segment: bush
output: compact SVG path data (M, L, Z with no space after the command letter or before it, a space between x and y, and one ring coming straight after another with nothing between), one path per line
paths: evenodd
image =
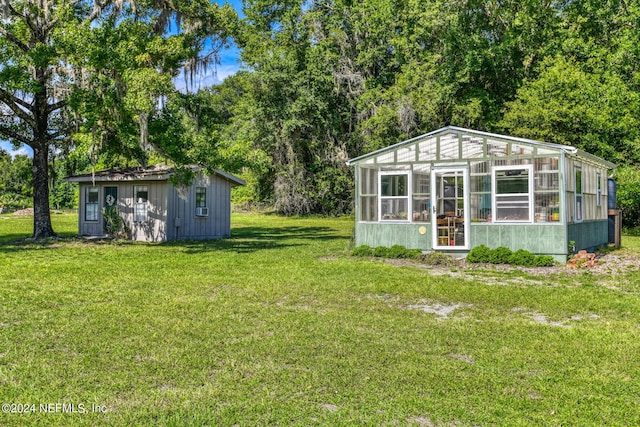
M472 249L467 256L467 261L473 263L507 264L528 267L536 267L553 266L555 263L553 257L546 255L537 255L529 251L521 249L514 252L505 247L499 247L492 250L483 244Z
M364 257L368 257L373 255L373 250L370 246L366 245L361 245L353 250L352 253L353 256Z
M469 253L466 258L468 262L475 263L491 263L491 249L485 245L480 245L473 248Z
M519 249L510 256L509 264L520 266L531 267L535 266L536 260L536 255L531 252L527 251L528 250Z
M377 246L373 251L373 256L377 257L386 258L389 256L389 248L382 246Z
M499 247L492 250L490 256L490 262L494 264L510 264L510 259L513 253L509 248L503 247Z
M537 255L535 259L535 267L542 267L551 266L555 265L555 261L553 257L548 255Z

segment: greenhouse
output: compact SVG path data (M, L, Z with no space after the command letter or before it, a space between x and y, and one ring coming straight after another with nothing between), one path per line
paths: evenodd
M513 250L524 249L539 254L550 255L563 263L572 251L583 249L591 250L608 244L608 177L616 165L574 147L548 143L449 126L350 160L348 164L355 168L356 245L383 246L401 245L425 251L440 251L464 257L472 247L483 245L493 248L503 246Z

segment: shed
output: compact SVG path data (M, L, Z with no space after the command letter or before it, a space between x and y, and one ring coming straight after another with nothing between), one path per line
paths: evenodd
M175 172L174 168L162 165L148 168L120 168L67 177L65 181L79 183L79 211L78 231L80 235L101 236L106 234L106 224L101 212L102 208L115 206L128 229L132 240L155 242L182 239L212 239L230 236L231 190L234 186L246 185L243 180L220 170L215 170L207 175L202 168L195 166L188 166L197 175L190 186L174 186L169 179Z
M515 250L524 249L539 254L549 255L564 263L571 252L583 249L591 250L608 244L607 178L614 168L614 164L573 147L449 126L349 160L348 165L355 167L355 240L357 245L382 246L402 245L408 248L443 252L464 257L474 246L485 245L491 248L502 246Z

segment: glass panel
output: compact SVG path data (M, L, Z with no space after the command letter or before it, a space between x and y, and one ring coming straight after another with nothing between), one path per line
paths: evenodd
M416 152L415 150L416 146L415 145L411 145L411 146L399 148L397 151L397 161L400 162L411 162L415 161L415 156Z
M530 216L529 213L529 195L496 195L496 220L503 221L529 221Z
M553 192L551 193L538 193L535 197L535 222L559 222L560 218L559 211L559 197L557 192Z
M413 216L412 218L414 222L430 222L430 206L431 206L429 197L413 197Z
M135 186L134 189L134 221L139 222L147 220L148 204L148 186Z
M395 199L382 198L381 203L381 214L383 220L408 220L407 210L408 211L408 198L393 198Z
M394 152L390 152L390 153L383 154L378 156L377 157L376 159L377 163L393 163L394 161Z
M484 156L483 149L484 142L483 138L477 137L473 137L469 135L462 135L462 145L463 153L462 157L465 159L480 158Z
M381 175L381 196L391 196L400 197L408 195L408 175L404 174L398 175Z
M360 195L377 195L377 181L378 183L377 174L377 169L363 168L362 167L360 175Z
M430 138L430 139L423 141L418 144L418 157L420 161L436 160L436 138Z
M197 187L196 190L196 207L206 207L206 188L204 187Z
M487 140L487 154L490 156L506 156L507 154L508 145L506 143L493 140Z
M448 134L440 137L440 159L447 160L458 159L460 158L459 147L459 139L457 134Z
M576 169L576 192L577 194L581 194L583 193L582 188L582 170L580 169Z
M528 177L529 173L528 169L510 169L506 170L500 170L496 171L496 194L520 194L529 192L529 181Z
M99 191L98 187L87 187L85 195L85 221L98 221L99 205Z
M521 145L517 144L513 144L512 147L512 155L518 156L525 155L532 155L533 153L533 148L530 146Z
M360 198L360 221L378 221L377 214L378 207L377 204L377 196L364 196Z

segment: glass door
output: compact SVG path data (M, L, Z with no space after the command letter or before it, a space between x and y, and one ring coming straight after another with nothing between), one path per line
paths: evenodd
M468 249L469 241L468 201L469 197L468 172L466 168L453 168L449 169L433 169L431 183L434 200L432 204L432 221L433 249Z

